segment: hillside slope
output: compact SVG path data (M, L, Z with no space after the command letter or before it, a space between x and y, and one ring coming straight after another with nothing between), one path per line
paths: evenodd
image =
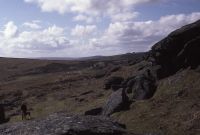
M111 92L112 91L104 91L104 80L112 76L116 75L125 77L129 75L129 72L133 63L136 63L145 57L146 54L133 54L118 55L116 59L112 57L111 60L108 56L104 62L100 59L96 59L79 61L54 61L40 60L22 59L18 59L0 58L0 100L2 104L5 104L6 114L10 119L10 122L21 121L20 110L20 105L25 102L32 113L32 118L39 118L55 112L64 111L67 113L82 114L89 109L98 106L102 105Z

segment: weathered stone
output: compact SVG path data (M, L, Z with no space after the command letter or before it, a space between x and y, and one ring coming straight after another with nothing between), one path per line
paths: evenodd
M183 67L191 66L192 69L193 67L193 69L198 67L199 64L200 66L200 62L198 58L200 58L200 36L198 36L198 37L190 41L186 44L185 45L181 52L177 55L177 60L180 64L180 68Z
M155 82L156 81L154 77L154 76L151 75L150 70L148 70L142 74L139 75L134 78L134 85L132 87L133 99L144 100L142 99L147 99L152 97L156 89Z
M178 71L179 69L190 66L193 68L197 67L200 64L198 60L199 56L199 48L200 38L199 40L200 34L200 20L193 23L185 26L173 32L167 37L155 44L150 52L149 60L150 62L152 58L156 60L155 61L156 65L160 65L162 68L162 73L160 77L162 78L170 75Z
M128 135L128 134L121 124L118 123L114 121L109 118L102 116L70 116L63 114L53 114L44 119L34 120L30 121L11 124L7 124L3 125L0 126L0 134L3 135Z
M117 112L128 108L130 103L128 98L126 94L124 89L121 89L117 91L111 94L111 95L107 101L104 107L103 106L102 115L104 115L108 116L115 112Z
M151 69L148 69L141 73L135 76L128 78L125 80L123 85L124 85L125 90L128 95L130 99L139 99L137 100L147 99L152 97L156 89L156 87L157 73L159 68L154 66L155 67L151 67Z

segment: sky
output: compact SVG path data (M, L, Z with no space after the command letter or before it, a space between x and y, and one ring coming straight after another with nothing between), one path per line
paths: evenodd
M153 45L174 30L179 28L185 25L196 21L200 19L200 0L0 0L0 57L16 57L20 58L41 57L83 57L101 55L113 55L134 52L142 52L150 50Z

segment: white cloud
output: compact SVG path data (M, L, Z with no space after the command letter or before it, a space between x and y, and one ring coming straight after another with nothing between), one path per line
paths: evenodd
M137 17L139 14L138 12L132 12L134 13L128 12L123 12L125 13L120 13L112 15L111 14L111 18L113 22L118 21L126 21L131 20Z
M76 25L76 27L72 29L71 34L73 36L83 37L82 36L84 37L90 35L97 29L96 25L88 25L84 26L80 25Z
M63 28L53 25L53 26L47 28L42 30L27 31L23 31L19 33L15 36L12 36L17 32L9 32L13 34L7 34L9 35L5 37L1 35L0 36L0 47L6 55L10 56L15 55L15 57L18 56L27 56L31 57L34 55L37 55L37 53L48 53L46 52L52 53L56 51L61 50L65 48L70 47L70 42L65 35L64 30ZM14 27L14 23L12 22L7 24L12 24ZM5 34L5 30L6 32L8 28L6 27L4 31ZM34 54L30 56L28 55L32 54L32 53ZM9 38L6 37L10 36L9 37Z
M80 14L74 17L73 18L74 21L85 21L86 23L90 23L94 22L94 21L93 17L91 17L84 15Z
M17 34L18 27L14 24L15 23L11 21L9 22L4 26L5 28L3 32L4 36L7 38L11 38Z
M109 25L104 31L97 29L97 25L77 25L70 30L54 25L47 28L22 30L23 28L18 30L18 27L12 22L7 23L5 27L0 35L0 49L1 55L7 56L24 57L38 57L43 56L47 57L54 56L62 57L66 56L73 57L78 57L92 55L110 55L129 52L147 51L154 43L160 40L166 36L172 31L186 24L191 23L199 19L200 19L200 12L195 12L197 13L172 15L164 16L157 20L152 20L136 22L128 20L112 22ZM5 33L13 33L6 36L5 37ZM12 26L14 29L7 30ZM12 32L7 32L12 30Z
M22 25L24 26L32 29L41 29L41 26L37 23L40 23L40 21L36 20L34 21L30 22L26 22Z
M171 32L176 29L181 27L182 26L193 22L199 19L200 19L200 12L190 14L186 15L187 14L170 15L161 17L159 20L155 21L134 22L119 22L111 23L108 28L100 38L92 39L92 42L94 46L102 48L115 48L124 50L129 51L146 51L156 42L160 40L166 36Z
M55 11L61 14L68 12L83 12L87 10L88 7L89 9L90 4L90 0L23 0L28 3L33 3L38 5L42 10L42 11L47 12L51 12Z
M128 11L130 12L135 6L139 4L145 3L149 3L157 1L164 1L162 0L24 0L25 2L30 3L36 4L40 7L42 11L47 12L57 12L61 14L68 13L73 13L86 14L90 16L105 15L112 17L110 16L112 16L118 20L122 17L123 21L127 19L128 18L133 18L135 17L135 13L131 15L130 13L128 15ZM80 18L85 20L86 18L82 16L81 17L79 16L76 20L80 20ZM126 17L123 17L122 12L123 12Z

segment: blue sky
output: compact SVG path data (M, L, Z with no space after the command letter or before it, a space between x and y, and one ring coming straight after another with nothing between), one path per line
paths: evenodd
M164 37L172 31L182 26L200 19L200 0L0 0L0 56L3 57L80 57L98 55L111 55L130 52L135 52L146 51L150 49L152 45Z

